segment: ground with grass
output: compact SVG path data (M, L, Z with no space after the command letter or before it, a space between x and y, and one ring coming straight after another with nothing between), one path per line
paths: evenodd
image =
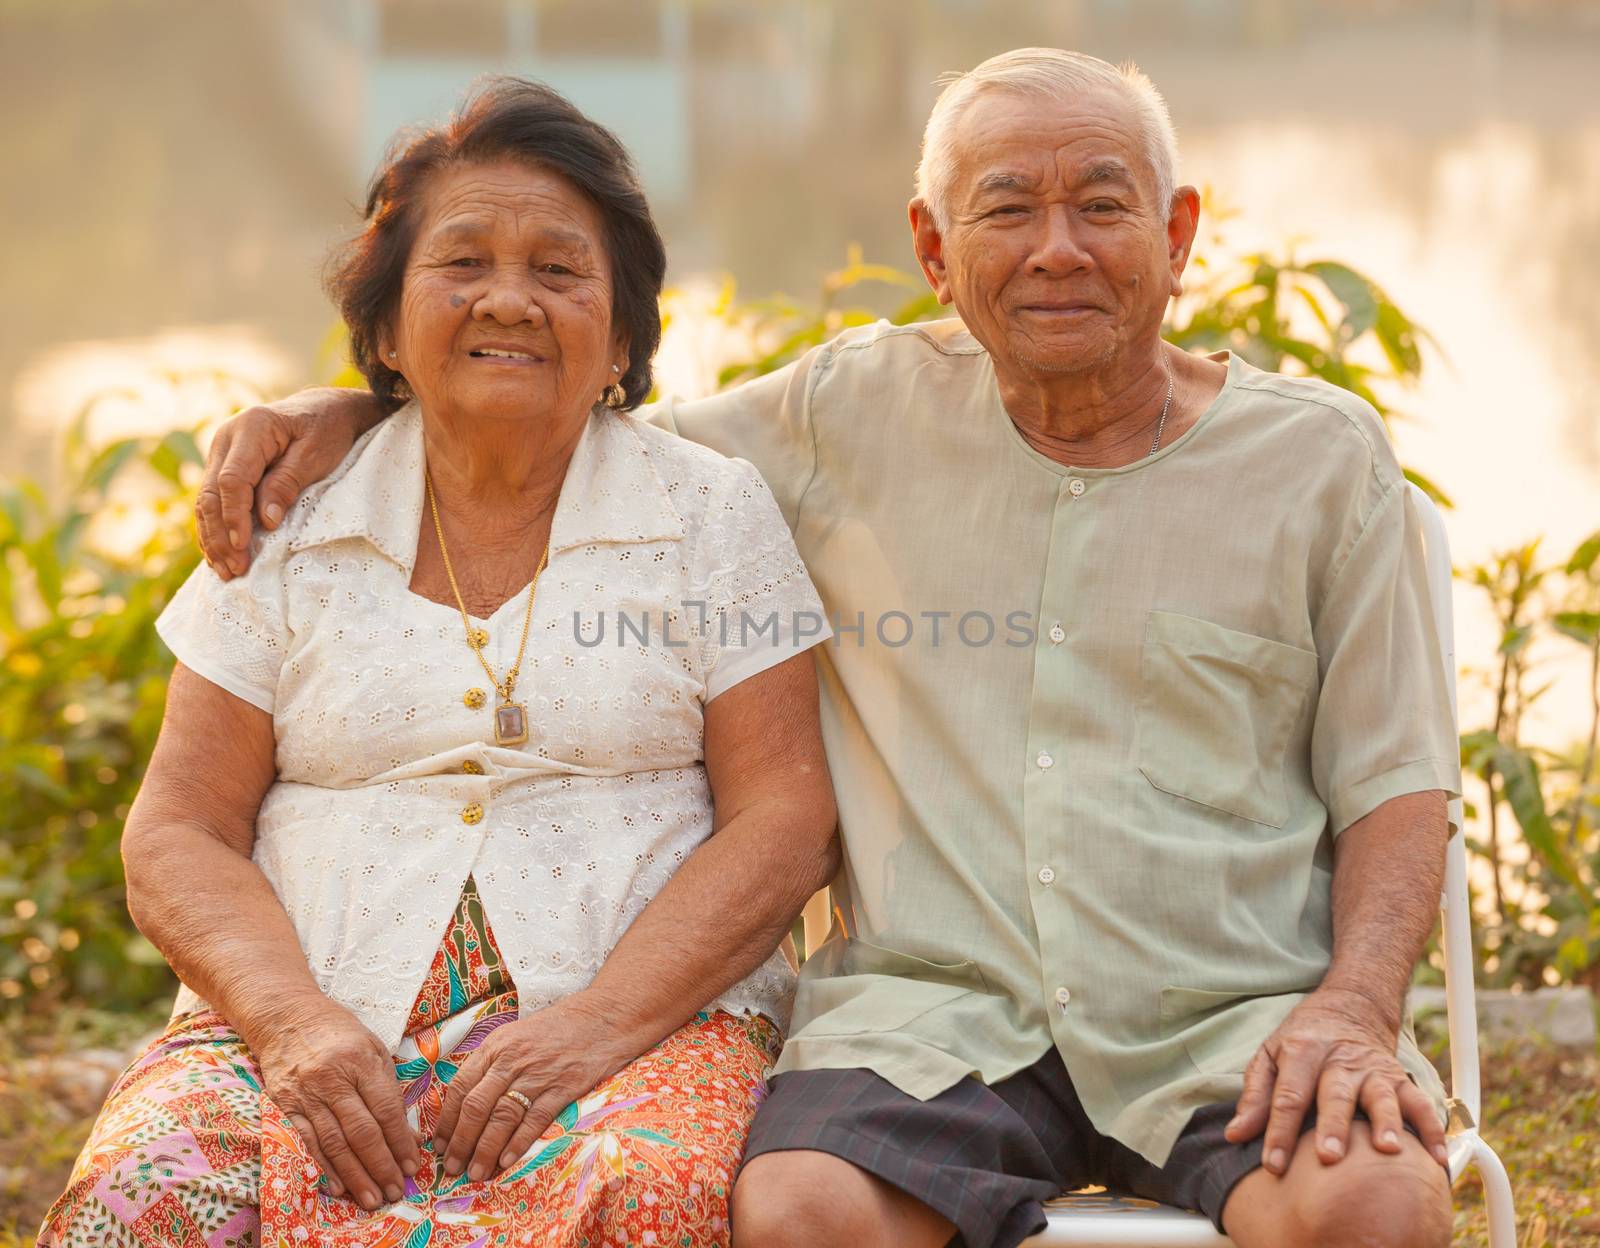
M30 1248L43 1214L64 1183L108 1085L128 1053L161 1024L158 1017L129 1018L71 1011L50 1021L0 1027L0 1248ZM1485 1134L1507 1165L1517 1194L1520 1248L1576 1248L1600 1245L1600 1057L1524 1048L1486 1056L1483 1070ZM1471 1174L1456 1188L1456 1246L1479 1248L1487 1245L1481 1188Z

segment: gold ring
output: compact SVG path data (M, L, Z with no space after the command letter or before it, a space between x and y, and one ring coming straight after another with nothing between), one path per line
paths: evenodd
M531 1100L524 1094L514 1089L508 1089L502 1096L512 1099L522 1106L524 1111L531 1112L533 1105Z

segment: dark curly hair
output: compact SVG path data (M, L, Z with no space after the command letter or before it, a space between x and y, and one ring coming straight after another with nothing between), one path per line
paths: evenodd
M397 312L406 268L420 223L420 208L430 178L446 166L511 160L552 171L572 182L600 211L611 268L613 324L626 335L630 360L620 382L629 410L643 402L652 387L652 359L662 335L658 302L666 271L665 249L627 151L611 131L586 116L560 94L539 82L498 74L479 81L448 125L401 134L391 145L367 192L364 230L335 253L326 271L325 286L349 329L352 359L380 402L391 411L411 397L404 378L379 359L379 340Z

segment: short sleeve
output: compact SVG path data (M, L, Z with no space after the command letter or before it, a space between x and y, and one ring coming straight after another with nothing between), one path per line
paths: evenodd
M668 399L639 414L652 423L723 454L749 461L765 480L791 530L795 527L802 498L816 471L817 451L810 404L812 387L822 368L825 346L780 369L710 397L691 400Z
M1396 796L1435 789L1460 795L1459 754L1441 648L1434 626L1419 518L1403 479L1384 492L1342 561L1334 570L1313 626L1322 676L1312 735L1312 780L1329 811L1334 835Z
M725 477L712 492L691 559L691 599L698 615L706 703L733 686L825 640L833 634L821 602L772 493L753 466L742 460L731 460Z
M156 621L156 632L181 663L209 681L251 705L271 714L274 708L279 674L290 639L286 621L286 588L283 572L286 543L279 532L261 538L247 574L224 583L204 562L191 574Z

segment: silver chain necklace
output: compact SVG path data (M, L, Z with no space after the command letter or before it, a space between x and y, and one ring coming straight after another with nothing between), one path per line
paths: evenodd
M1165 401L1160 416L1154 440L1149 455L1155 455L1160 445L1164 424L1173 399L1174 391L1174 381L1169 369L1169 381Z

